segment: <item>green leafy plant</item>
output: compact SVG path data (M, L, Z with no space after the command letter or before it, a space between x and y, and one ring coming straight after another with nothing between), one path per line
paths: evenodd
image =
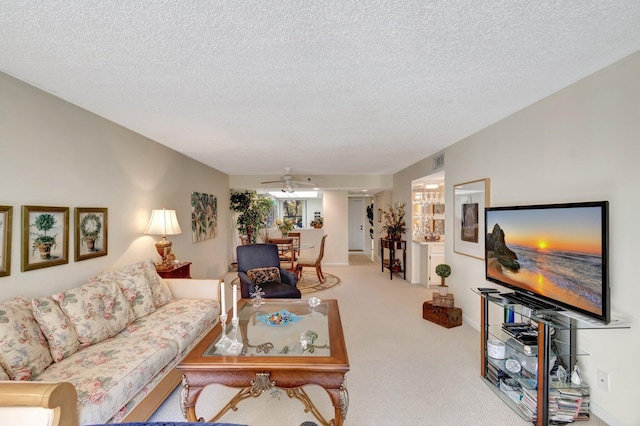
M440 264L436 266L435 271L436 274L441 277L441 285L445 287L445 278L449 277L451 274L451 268L449 265L445 264Z
M232 190L230 197L230 209L238 214L236 222L236 227L240 235L250 235L252 244L256 242L258 233L263 229L267 227L267 222L268 218L271 213L274 203L273 199L263 196L258 195L255 191L236 191Z
M41 246L49 246L53 248L57 247L56 238L58 234L51 236L46 233L56 225L56 219L52 214L44 213L36 216L34 223L30 226L34 227L43 233L35 233L33 232L30 234L36 237L33 241L32 248L32 255Z

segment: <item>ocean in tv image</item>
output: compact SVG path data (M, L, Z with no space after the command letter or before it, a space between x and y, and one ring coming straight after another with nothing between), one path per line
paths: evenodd
M577 208L491 211L487 218L487 229L490 234L504 235L504 245L508 254L502 250L500 256L491 251L487 251L487 272L490 277L596 314L602 315L602 234L601 209L593 207ZM513 261L513 253L520 268L515 267ZM501 231L496 233L496 225Z

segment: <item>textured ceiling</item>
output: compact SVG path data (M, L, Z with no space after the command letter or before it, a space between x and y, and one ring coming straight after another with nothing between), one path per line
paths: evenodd
M390 174L402 169L580 79L640 49L640 0L501 1L457 0L384 0L156 1L78 0L42 1L0 0L0 70L229 174L234 175L280 175L290 166L293 174L315 175Z

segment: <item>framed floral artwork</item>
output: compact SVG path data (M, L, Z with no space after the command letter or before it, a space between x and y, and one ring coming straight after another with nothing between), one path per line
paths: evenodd
M488 178L454 185L454 252L462 254L480 259L484 259L484 238L481 234L484 230L484 209L489 206L489 195L490 181Z
M11 261L11 248L12 226L12 216L13 206L0 206L0 277L6 276L10 275Z
M107 208L88 207L79 207L75 209L75 261L80 261L88 259L108 255L108 212Z
M192 192L191 197L192 227L192 242L195 243L216 237L217 232L217 199L215 195L195 192Z
M68 263L69 217L69 207L22 206L22 271L26 271Z

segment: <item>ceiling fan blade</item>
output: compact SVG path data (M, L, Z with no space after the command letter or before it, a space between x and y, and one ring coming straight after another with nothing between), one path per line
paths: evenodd
M309 186L318 186L314 184L316 183L305 181L299 181L295 180L291 182L296 185Z
M282 182L282 180L276 180L274 181L269 181L259 182L262 184L269 184L276 183L281 184Z

